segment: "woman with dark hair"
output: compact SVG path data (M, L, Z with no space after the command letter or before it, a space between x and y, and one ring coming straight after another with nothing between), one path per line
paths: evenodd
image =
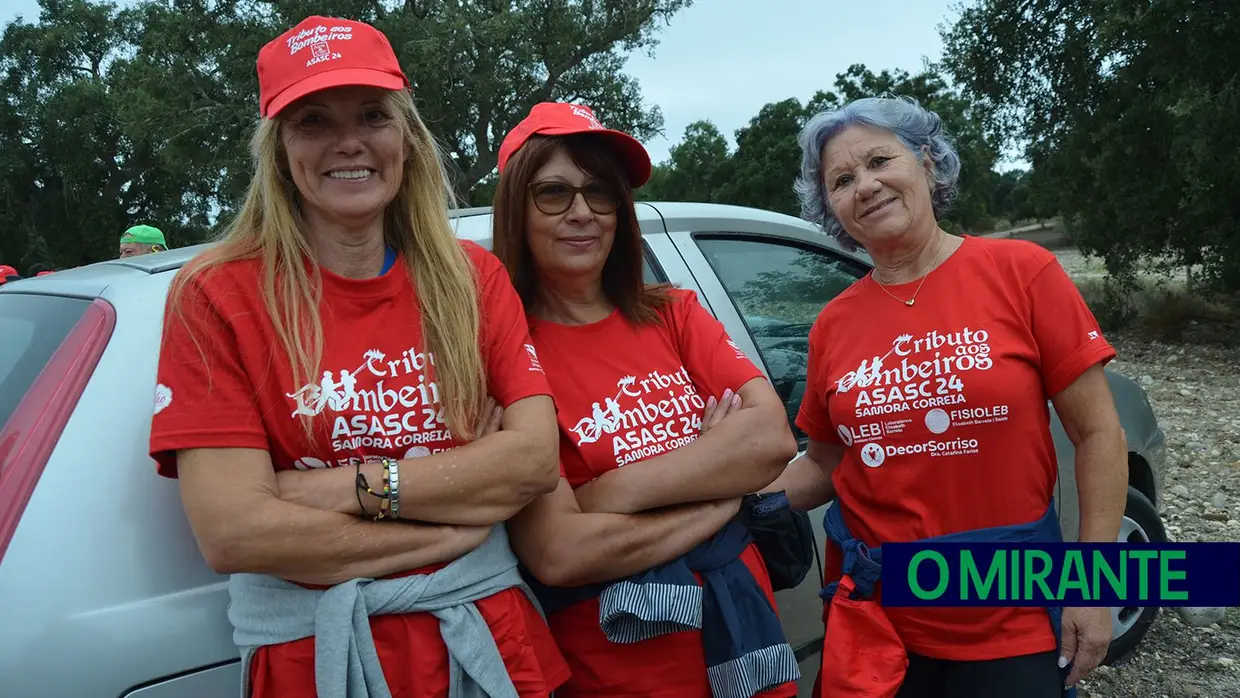
M798 675L796 660L781 630L766 566L746 527L735 521L742 497L771 484L797 450L781 402L763 374L733 345L725 331L689 291L643 284L641 240L632 191L650 176L651 164L645 149L631 136L604 128L587 106L544 102L507 136L500 150L500 180L494 204L494 250L509 271L530 321L532 346L555 394L560 428L561 478L557 490L536 500L510 521L514 549L528 570L573 675L556 696L793 696Z

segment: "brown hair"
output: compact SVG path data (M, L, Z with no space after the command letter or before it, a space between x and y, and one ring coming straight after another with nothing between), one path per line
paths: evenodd
M558 150L563 149L580 169L600 180L614 192L618 199L616 236L602 271L602 290L605 297L631 322L638 324L659 321L659 310L670 304L669 284L646 285L643 280L643 249L632 188L623 170L620 158L596 134L574 134L555 137L534 135L512 156L499 180L493 203L493 252L507 268L513 284L528 312L537 299L537 277L526 233L526 222L531 199L528 189L535 175Z

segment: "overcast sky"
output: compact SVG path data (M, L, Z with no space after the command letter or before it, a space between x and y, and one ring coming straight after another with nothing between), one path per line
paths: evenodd
M691 121L709 118L734 142L734 134L767 103L793 97L805 102L818 90L831 88L835 74L845 71L850 64L862 63L876 72L886 69L920 70L925 60L938 60L943 49L938 27L955 19L958 0L772 0L764 4L753 0L696 0L691 7L677 15L663 29L653 57L636 55L630 59L627 70L639 80L647 103L660 106L665 118L665 136L646 143L656 162L664 160ZM0 0L0 19L5 25L20 13L30 21L38 18L37 0Z

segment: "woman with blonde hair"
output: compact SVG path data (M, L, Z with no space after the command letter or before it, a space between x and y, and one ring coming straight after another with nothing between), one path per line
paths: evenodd
M161 475L179 479L184 508L203 555L214 570L231 575L229 613L243 660L243 697L547 696L567 679L568 669L518 572L502 522L557 484L557 431L550 388L530 350L523 308L500 262L475 244L456 241L447 216L450 191L433 138L418 116L396 58L384 34L360 22L313 16L264 46L257 59L262 120L252 143L256 172L243 205L222 241L179 272L170 294L162 344L150 449Z

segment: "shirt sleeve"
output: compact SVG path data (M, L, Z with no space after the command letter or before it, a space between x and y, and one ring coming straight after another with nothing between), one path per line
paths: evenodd
M481 249L473 253L482 278L480 299L482 325L481 329L489 392L503 408L529 396L553 394L529 334L529 327L523 305L504 268L497 258Z
M256 389L242 363L240 347L233 329L198 277L184 286L176 298L170 298L165 313L158 367L154 412L151 425L150 454L157 464L157 472L166 477L177 478L176 451L193 448L251 448L268 450L269 441L256 401Z
M1028 287L1032 315L1031 330L1038 349L1043 387L1048 398L1056 395L1067 387L1091 366L1100 363L1104 365L1118 354L1105 338L1098 323L1077 288L1056 259L1052 259L1034 277Z
M718 398L728 389L736 390L751 379L766 377L732 340L723 324L706 310L699 301L696 293L691 291L681 291L675 301L676 305L673 310L678 350L685 368L698 388L705 393L704 399L713 396Z
M795 420L796 426L800 429L812 440L825 443L842 443L832 425L827 398L827 372L824 363L823 345L826 340L822 327L821 316L811 329L808 340L808 349L806 386L802 402Z

